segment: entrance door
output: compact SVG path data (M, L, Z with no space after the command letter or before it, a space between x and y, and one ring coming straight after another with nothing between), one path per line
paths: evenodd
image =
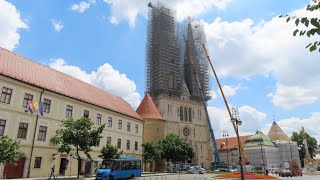
M61 158L59 172L60 175L65 175L65 170L66 172L68 162L67 158Z
M8 164L9 165L5 165L3 173L3 175L6 175L6 178L9 179L18 178L22 178L23 176L24 166L25 162L25 158L20 158L17 162L16 166Z
M91 175L91 165L92 165L91 161L86 161L85 164L85 173L84 171L85 175Z

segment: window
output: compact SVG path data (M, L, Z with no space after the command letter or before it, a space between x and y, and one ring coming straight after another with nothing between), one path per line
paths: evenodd
M28 108L28 107L30 100L33 100L33 95L32 95L25 93L23 102L23 106L24 108Z
M11 97L12 93L12 89L4 87L3 87L1 95L0 102L8 104L10 104Z
M39 127L38 140L41 141L45 141L46 140L47 128L48 127L41 126Z
M183 107L181 105L180 110L180 121L183 121Z
M184 121L188 121L187 114L187 108L185 106L184 111L184 117L185 115L184 120Z
M84 114L83 117L88 118L89 118L89 111L88 110L84 110Z
M120 149L121 147L121 140L122 139L118 138L117 143L117 148Z
M50 112L51 100L47 99L44 99L43 104L43 112L49 113Z
M135 128L135 133L138 133L138 125L136 123Z
M118 129L120 129L121 131L122 127L122 120L118 120Z
M101 125L102 114L101 116L101 114L97 114L96 123L96 124Z
M42 157L35 157L34 169L35 168L41 168L41 165Z
M127 124L127 131L130 132L131 128L131 123L129 121Z
M73 108L71 105L67 105L66 109L66 113L65 117L68 118L72 118L72 114Z
M27 123L20 123L19 125L18 134L17 138L26 138L27 133L28 125Z
M112 117L108 117L108 127L112 127Z
M3 136L4 134L5 127L6 123L6 120L1 120L0 118L0 136Z
M95 145L97 147L99 147L100 143L100 139L97 139Z
M111 137L107 137L107 144L111 144Z
M129 150L130 150L130 140L127 140L126 149Z
M191 115L192 112L190 107L189 110L189 122L192 122L192 113Z
M135 141L135 151L139 150L138 149L138 143L139 142Z

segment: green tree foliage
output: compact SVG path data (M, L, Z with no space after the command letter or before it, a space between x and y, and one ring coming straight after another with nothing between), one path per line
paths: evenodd
M156 161L161 160L161 152L162 152L160 144L157 142L148 142L143 144L142 143L143 151L143 161L148 163Z
M123 151L121 149L121 151L116 147L108 143L109 144L105 144L107 145L103 147L100 151L101 154L98 156L101 157L104 159L115 159L120 158L121 154L122 156Z
M161 147L162 157L164 159L166 159L166 161L177 162L183 162L191 160L195 154L195 153L192 146L184 141L182 138L177 135L173 134L168 134L170 135L167 135L165 139L164 139L159 142Z
M23 154L17 151L20 147L20 143L14 140L13 140L7 136L0 136L0 165L13 164L15 164L20 158L24 156Z
M304 136L305 136L307 141L309 154L310 154L311 158L314 158L316 155L317 144L317 140L313 137L311 137L308 133L304 133L304 135L301 130L300 133L296 132L293 132L291 138L291 140L297 142L298 147L299 149L299 153L300 157L301 165L304 166L304 159L306 155L306 152L304 144Z
M294 30L293 32L293 36L298 36L296 35L302 36L306 36L310 37L316 35L320 37L320 19L316 17L299 17L287 15L281 15L278 17L282 18L286 18L286 22L293 21L297 27L298 28L299 26L299 29ZM307 6L306 10L311 12L314 11L320 11L320 0L313 0L313 2ZM308 47L311 52L318 49L320 53L320 40L308 44L306 47L307 49Z
M54 144L59 144L58 152L62 153L64 152L69 154L73 147L75 148L78 161L78 170L77 177L79 177L80 169L80 160L79 151L83 151L87 156L90 160L91 157L89 153L91 151L91 147L96 145L96 144L99 140L100 142L101 134L105 126L105 124L97 128L92 127L94 126L93 122L88 118L83 117L77 120L70 119L62 121L62 128L57 130L55 136L50 139L50 141Z

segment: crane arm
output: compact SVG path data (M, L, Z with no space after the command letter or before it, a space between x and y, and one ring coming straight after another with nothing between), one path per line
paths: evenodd
M214 68L212 64L206 48L204 44L202 44L202 46L206 54L207 59L211 67L213 72L218 85L221 93L223 97L224 101L225 104L228 111L228 113L230 117L230 119L233 117L231 112L227 101L223 91L217 75ZM239 142L240 146L239 148L240 148L244 163L245 163L249 162L247 161L247 157L244 150L241 142ZM237 127L235 123L232 123L233 127L235 131L236 135L238 138L239 140L239 134L237 130Z

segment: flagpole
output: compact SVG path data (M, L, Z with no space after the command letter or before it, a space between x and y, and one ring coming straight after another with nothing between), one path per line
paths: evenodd
M31 177L30 176L31 163L32 159L34 146L36 133L37 127L39 117L39 113L38 111L36 118L36 122L34 130L34 133L32 143L30 156L28 168L27 178ZM43 91L44 93L44 89L42 89L42 91L40 95L40 98L39 102L41 102Z

